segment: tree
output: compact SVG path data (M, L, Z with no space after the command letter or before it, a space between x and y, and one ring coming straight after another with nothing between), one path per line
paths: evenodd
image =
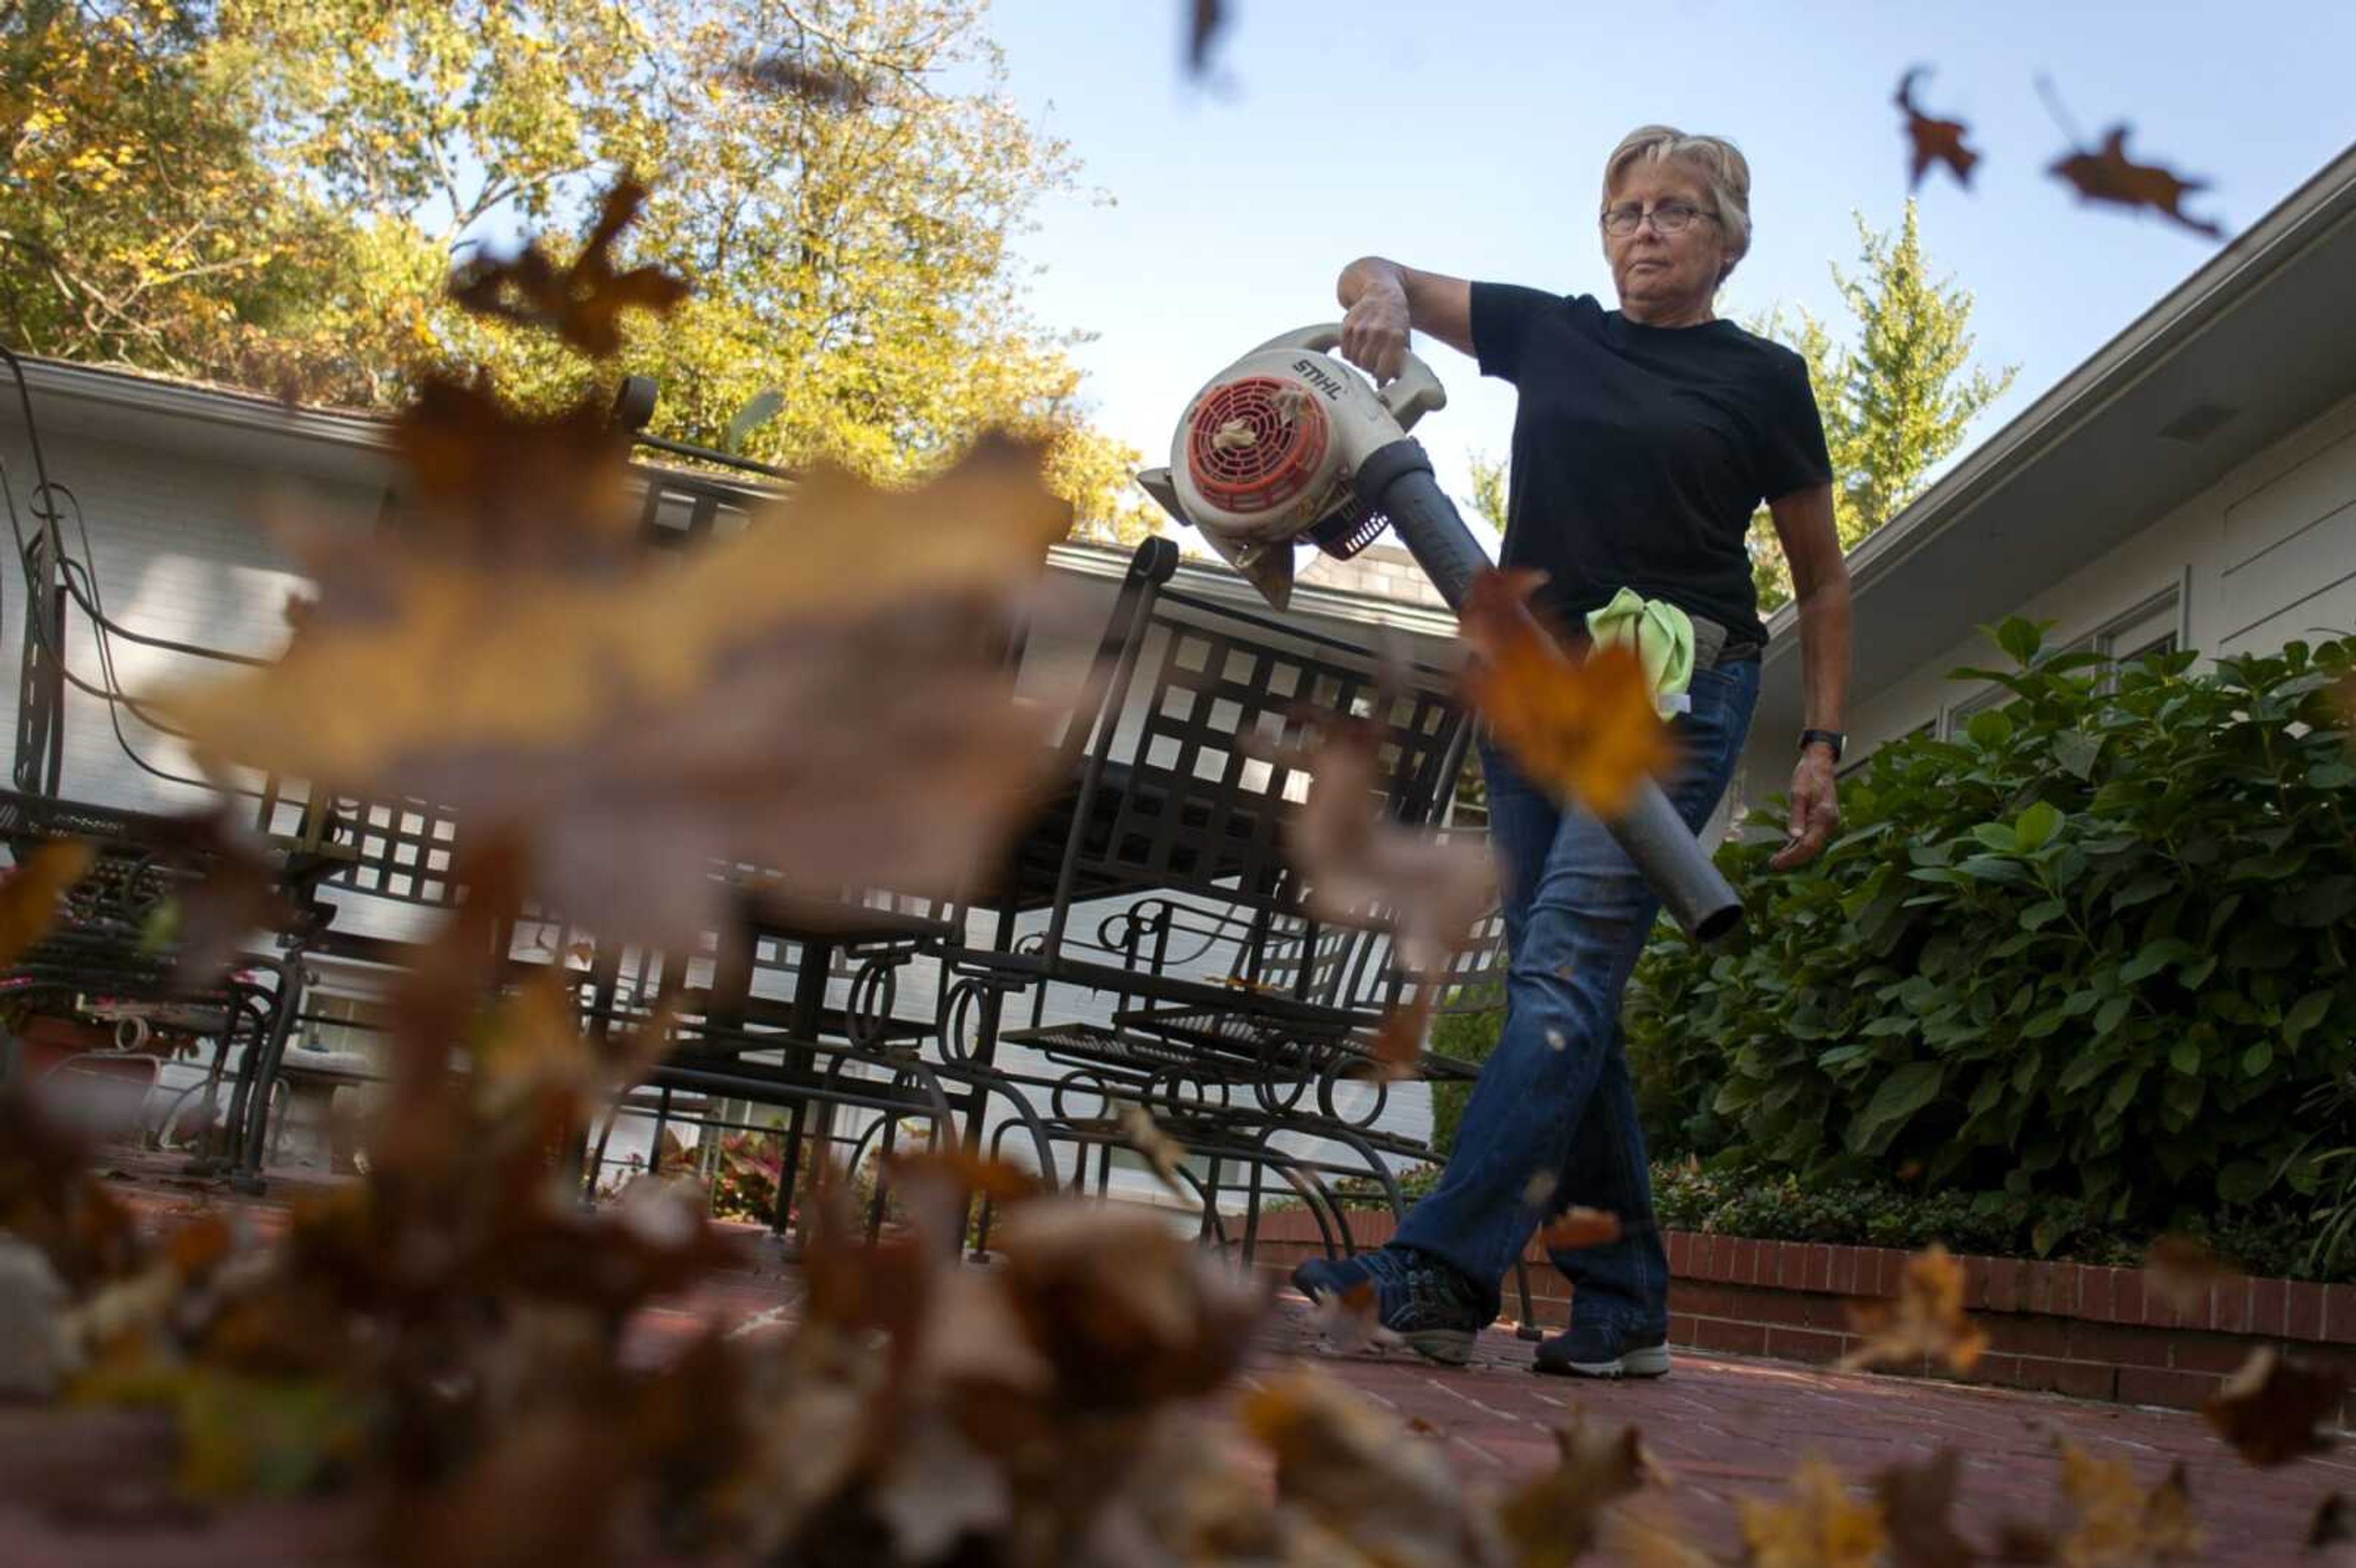
M400 400L413 365L487 364L510 396L541 406L577 396L587 374L648 373L661 385L655 432L717 447L752 399L775 391L779 411L740 434L745 454L791 467L830 459L877 478L903 478L935 464L988 426L1055 438L1054 470L1089 532L1116 537L1146 531L1151 513L1128 480L1138 454L1087 428L1067 337L1032 318L1012 244L1041 200L1075 190L1076 162L1013 108L977 0L249 0L38 3L44 36L11 20L0 103L16 103L25 84L158 122L133 138L91 117L74 137L110 150L112 205L57 212L59 182L11 175L0 187L0 241L9 248L0 325L26 347L252 386L312 401L380 408ZM665 321L634 329L618 365L593 373L536 336L466 316L440 293L451 264L530 230L572 230L624 170L654 187L627 249L692 276L698 293ZM53 56L59 31L103 44L87 65Z
M1470 499L1473 508L1501 537L1506 529L1508 517L1507 459L1491 458L1485 451L1470 453L1468 460L1472 493Z
M1971 294L1946 278L1934 279L1922 248L1916 206L1910 198L1897 233L1872 230L1858 214L1861 271L1852 277L1835 265L1833 278L1855 325L1855 347L1837 341L1823 322L1801 310L1794 328L1776 310L1751 325L1762 335L1784 340L1805 358L1824 423L1833 469L1836 525L1842 546L1850 549L1893 517L1922 490L1928 471L1960 446L1971 419L2010 387L2017 366L1991 372L1972 367ZM1750 549L1762 611L1790 600L1791 580L1769 515L1763 507L1751 521Z

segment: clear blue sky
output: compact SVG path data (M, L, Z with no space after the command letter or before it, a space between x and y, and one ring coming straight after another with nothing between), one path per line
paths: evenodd
M989 27L1008 51L1013 93L1040 125L1068 139L1107 205L1059 198L1023 242L1042 321L1099 335L1078 352L1098 422L1160 462L1183 400L1232 355L1285 327L1331 316L1334 272L1368 251L1443 272L1609 294L1592 224L1601 160L1626 130L1653 120L1732 136L1753 164L1755 247L1719 304L1738 318L1779 302L1837 315L1826 262L1854 260L1853 208L1881 227L1900 215L1907 185L1892 88L1909 64L1936 68L1918 96L1932 112L1968 121L1985 157L1968 194L1935 169L1921 193L1926 248L1978 298L1976 329L1987 361L2020 366L2016 389L1973 430L1982 440L2213 254L2213 243L2157 219L2086 207L2042 171L2065 147L2033 84L2046 71L2090 141L2115 119L2133 122L2130 154L2214 182L2188 206L2241 230L2356 139L2356 5L2347 0L2242 0L2236 4L2070 0L1959 4L1683 0L1607 7L1545 0L1237 0L1209 88L1182 71L1178 0L995 0ZM1466 452L1505 450L1513 395L1446 349L1431 355L1453 401L1421 431L1451 486L1462 492Z

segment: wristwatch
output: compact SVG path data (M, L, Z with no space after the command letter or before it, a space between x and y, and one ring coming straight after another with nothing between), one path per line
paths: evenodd
M1812 728L1802 730L1799 738L1799 749L1803 751L1813 742L1823 741L1830 746L1835 763L1840 762L1845 747L1845 734L1841 732Z

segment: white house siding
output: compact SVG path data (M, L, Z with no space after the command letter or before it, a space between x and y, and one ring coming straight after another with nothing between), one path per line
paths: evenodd
M2356 398L2350 398L2254 456L2112 550L2009 612L2054 623L2048 638L2065 643L2092 635L2172 592L2176 595L2179 644L2207 656L2271 651L2296 638L2312 642L2356 631ZM1947 678L1957 667L2004 667L2007 657L1976 633L1854 704L1848 719L1855 761L1879 745L1932 723L1941 725L1989 689L1985 684ZM1745 778L1754 800L1783 788L1791 766L1788 737L1753 737ZM1871 647L1856 650L1860 667L1873 657Z
M146 635L262 656L281 648L288 633L283 607L305 581L262 525L265 514L293 514L329 526L370 527L380 499L379 458L341 452L327 466L369 477L304 481L292 507L284 475L251 454L209 455L198 426L168 444L107 440L80 421L54 416L49 402L35 394L48 474L78 497L100 592L112 621ZM158 812L193 809L211 798L200 786L161 779L125 754L102 699L78 691L68 698L63 793L71 797ZM1025 696L1056 706L1073 695L1076 664L1091 649L1113 599L1115 561L1073 559L1050 574L1051 632L1033 637L1022 684ZM202 661L112 638L115 681L136 694L203 669ZM421 935L434 917L420 906L346 895L337 927L399 938ZM22 527L31 528L32 464L12 403L0 412L0 442ZM902 972L895 1011L905 1018L931 1019L940 981L933 960L918 957ZM183 747L124 711L121 720L133 745L154 768L190 774ZM362 965L323 963L315 996L366 1002L382 984ZM1418 1138L1429 1128L1429 1104L1420 1085L1393 1086L1384 1129ZM1047 998L1048 1021L1106 1022L1112 997L1060 986ZM22 571L11 569L0 596L0 646L17 658L26 619ZM97 683L100 652L86 615L70 612L71 668ZM1311 613L1295 622L1364 645L1374 639L1365 624ZM13 680L0 684L0 720L12 748L18 690ZM618 1132L610 1151L616 1159L645 1150L647 1127ZM1114 904L1075 910L1070 929L1091 934ZM1155 1190L1150 1179L1131 1171L1115 1176L1118 1189L1141 1197ZM1228 973L1232 964L1213 954L1187 967L1209 978ZM1049 1064L1016 1049L1001 1056L1009 1067L1049 1072ZM1408 635L1410 656L1440 656L1445 641ZM366 1031L326 1026L320 1043L359 1044ZM782 997L788 973L780 969L759 976L759 991ZM1015 997L1008 1008L1008 1028L1029 1021L1030 998ZM69 517L67 554L81 560L86 547ZM836 978L829 999L843 1004L848 981ZM1188 571L1184 585L1200 591L1208 581ZM1021 922L1026 933L1044 924L1041 913ZM1135 734L1135 714L1123 721L1124 737ZM986 922L977 918L976 940L987 939Z
M109 619L142 634L249 655L273 654L285 641L284 603L304 581L258 523L268 498L256 470L185 453L164 454L44 428L41 443L52 481L72 491L89 530L88 555ZM114 736L104 700L75 689L68 695L63 788L69 795L146 810L179 810L209 798L201 788L167 782L139 768ZM207 668L186 656L110 638L116 684L136 695ZM20 427L12 422L0 432L19 524L30 531L33 470ZM191 774L184 747L123 711L123 731L146 761L170 773ZM0 629L12 671L20 656L26 623L24 573L13 566L5 572L5 624ZM70 604L70 667L92 684L102 684L98 644L87 615ZM368 517L375 500L367 491L344 488L318 491L317 514ZM0 690L12 754L18 691L12 678ZM86 554L69 506L65 526L68 555L81 560Z

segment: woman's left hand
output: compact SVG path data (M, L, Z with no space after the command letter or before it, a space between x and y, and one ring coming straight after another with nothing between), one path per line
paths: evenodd
M1828 750L1812 745L1804 751L1794 771L1789 795L1791 805L1786 845L1771 858L1770 865L1779 871L1807 863L1826 847L1838 823L1835 762Z

